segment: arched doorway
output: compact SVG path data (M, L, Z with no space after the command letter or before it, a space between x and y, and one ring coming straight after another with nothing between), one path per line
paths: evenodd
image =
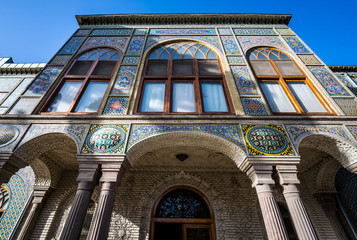
M200 192L193 188L181 186L169 189L164 193L162 195L156 203L152 212L151 229L150 239L153 240L215 240L215 233L213 213L207 200Z

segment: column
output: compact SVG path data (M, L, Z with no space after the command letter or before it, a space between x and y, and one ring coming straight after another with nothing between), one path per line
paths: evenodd
M255 187L257 193L260 206L267 234L269 240L283 240L288 239L288 235L279 209L274 196L272 187L275 183L272 178L272 166L252 166L247 172L247 174L253 182L252 186Z
M7 183L14 173L15 173L20 169L27 166L27 164L25 163L20 159L14 156L10 153L0 153L0 185L3 183Z
M60 238L62 240L74 240L79 239L80 234L82 229L85 218L92 193L94 188L98 182L99 173L99 169L97 164L80 164L79 169L79 174L77 180L79 182L76 194L73 201L71 208L62 232Z
M115 199L116 190L120 180L128 166L127 159L124 163L124 158L113 163L102 164L102 176L99 182L102 182L102 186L96 209L94 214L89 233L88 240L102 240L107 239L111 218L113 208Z
M283 189L283 194L287 204L289 212L299 239L318 239L317 235L309 217L305 207L300 196L300 194L296 185L300 183L297 177L297 170L296 166L292 165L286 166L280 165L276 166L277 174L277 179L282 187Z

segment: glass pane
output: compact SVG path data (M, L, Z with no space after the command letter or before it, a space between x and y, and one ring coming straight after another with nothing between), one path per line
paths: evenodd
M260 85L264 93L273 112L296 112L293 106L278 82L267 82L265 81L260 83Z
M183 81L177 81L173 83L173 89L172 108L172 112L194 112L196 111L195 106L195 99L193 82Z
M277 76L277 74L276 72L269 61L251 61L251 63L256 74L257 75L273 76Z
M304 82L287 82L287 84L302 108L304 112L326 112L325 108L323 106L314 94L308 85Z
M227 104L226 101L222 85L223 84L219 81L202 81L201 83L203 104L205 113L206 112L228 112Z
M149 61L148 64L146 72L146 75L154 75L158 76L163 75L167 75L167 60L163 60L165 61Z
M165 82L161 81L146 81L145 84L144 92L142 100L140 112L163 112L164 110L165 85Z
M174 60L173 63L173 75L193 75L193 64L192 60Z
M216 60L198 60L199 70L199 74L202 75L221 75L221 72L218 61Z
M108 85L108 82L101 82L91 81L88 85L77 106L75 110L75 112L97 112L102 100Z
M94 61L77 61L72 67L68 73L68 75L86 75L91 66L93 62Z
M303 75L302 73L293 61L277 61L273 62L275 63L282 75Z
M209 228L187 228L187 240L210 240L210 235Z
M112 61L111 62L103 61L99 61L94 70L92 73L92 75L103 75L110 76L112 73L116 64L116 62Z
M82 81L66 81L56 96L52 101L50 105L46 108L45 112L67 112L78 91L82 84Z

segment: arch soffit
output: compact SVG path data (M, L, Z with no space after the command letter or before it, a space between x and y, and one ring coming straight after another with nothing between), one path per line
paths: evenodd
M172 147L189 146L202 147L212 149L216 151L221 152L227 156L234 161L238 168L247 156L244 150L239 146L221 137L212 134L200 132L184 131L180 131L176 132L164 133L152 135L136 143L129 148L126 154L131 166L135 165L135 161L148 152L167 147Z

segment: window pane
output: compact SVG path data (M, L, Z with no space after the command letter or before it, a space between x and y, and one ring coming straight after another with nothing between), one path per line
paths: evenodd
M68 75L86 75L91 66L93 62L91 61L77 61L72 67L68 73Z
M141 105L141 112L163 112L164 110L165 85L165 82L159 81L146 81L145 84L144 92Z
M282 75L303 75L302 72L301 72L293 61L276 61L273 63L275 63Z
M251 61L251 63L256 74L257 75L275 76L277 75L277 74L273 68L270 62L268 61Z
M305 82L287 82L287 84L302 108L304 112L326 112L325 108L322 105L310 88Z
M113 61L109 62L105 61L100 61L96 66L92 74L93 75L103 75L110 76L112 73L116 64L117 63Z
M158 76L163 75L167 75L167 60L163 60L165 61L149 61L148 64L146 72L146 75L153 75Z
M172 112L194 112L196 111L195 106L195 99L193 82L183 81L177 81L173 83L173 91L172 108Z
M101 82L91 81L88 85L79 102L75 110L75 112L96 112L98 109L102 100L104 95L107 88L108 82Z
M203 104L205 113L206 112L228 112L227 104L226 101L222 85L223 84L219 81L202 81L201 83Z
M278 82L267 82L265 81L260 83L260 85L264 93L273 112L296 112L293 106Z
M56 96L52 101L45 111L48 112L67 112L78 91L82 84L82 81L66 81Z
M174 60L173 63L173 75L193 75L193 64L192 60Z
M219 66L219 62L216 60L198 60L199 70L199 74L202 75L220 75L222 74Z

